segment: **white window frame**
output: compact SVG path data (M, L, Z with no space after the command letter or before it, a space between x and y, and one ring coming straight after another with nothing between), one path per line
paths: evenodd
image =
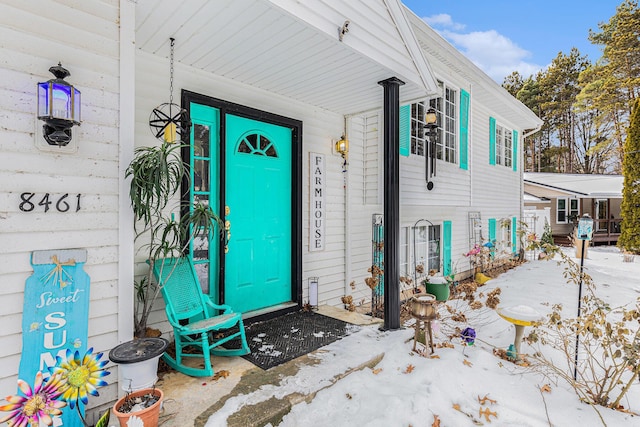
M414 279L415 276L420 282L420 278L427 275L433 269L438 275L442 270L442 252L441 248L442 242L442 229L441 225L424 225L416 227L415 235L415 255L414 252L414 234L412 226L401 227L400 234L399 261L400 275ZM414 270L414 257L417 256L415 265L423 265L423 273L417 274Z
M506 127L496 122L495 137L495 152L496 164L511 168L513 165L513 130Z
M511 231L512 223L510 218L508 219L504 219L500 221L501 237L499 244L500 245L499 250L509 252L511 252L512 238L512 229Z
M411 227L401 227L399 239L399 270L400 276L407 276L413 279L413 272L410 271L411 259L411 242L410 235Z
M428 100L411 104L411 154L423 156L426 154L426 144L424 115L429 107L436 109L438 127L436 131L436 151L435 155L436 159L453 164L458 164L459 136L459 96L460 90L443 82L438 81L440 94L436 97Z
M556 201L556 224L568 224L572 216L578 217L580 212L579 207L580 209L579 199L575 198L562 197L558 197ZM564 219L562 222L560 219L560 212L564 212ZM560 201L564 201L564 208L560 210ZM575 201L575 208L573 205Z
M428 231L427 265L425 270L427 273L432 269L436 269L437 273L441 272L442 258L442 229L441 225L430 225Z
M425 114L427 110L426 101L411 103L411 154L421 156L425 155L426 140L425 135Z

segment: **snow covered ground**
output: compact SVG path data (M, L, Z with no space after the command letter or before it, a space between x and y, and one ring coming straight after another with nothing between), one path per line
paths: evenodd
M463 347L461 340L453 339L454 348L438 348L434 351L437 358L423 357L412 352L414 330L410 327L400 331L382 332L376 327L367 327L326 347L317 356L323 359L319 365L303 367L295 377L287 378L278 386L267 386L250 396L241 396L230 400L224 408L210 418L207 427L224 425L227 416L244 404L262 400L267 396L279 397L294 392L307 393L320 390L311 402L296 405L279 426L368 426L459 427L481 425L524 427L551 426L569 427L614 426L640 426L640 416L581 403L571 388L564 382L551 383L536 372L501 359L492 354L494 348L506 349L514 340L514 326L502 318L494 310L486 310L476 319L470 319L468 325L476 330L477 340L473 346ZM530 261L488 282L482 289L485 293L498 286L502 289L500 307L526 306L546 315L550 310L550 304L563 303L566 316L574 316L577 311L578 285L567 283L562 274L564 268L553 261ZM622 263L622 256L615 247L589 248L584 270L593 277L599 295L613 306L628 304L632 307L640 293L640 256L632 263ZM365 359L383 353L384 357L374 370L368 368L351 374L325 389L334 373L343 372L346 366L356 366ZM640 383L635 383L621 404L640 415ZM436 344L448 341L441 331L435 338ZM521 350L524 354L532 352L532 348L523 342ZM546 384L550 384L549 391L540 390Z

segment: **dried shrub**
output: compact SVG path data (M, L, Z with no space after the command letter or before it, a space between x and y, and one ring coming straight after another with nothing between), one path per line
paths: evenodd
M588 403L616 409L620 409L620 403L632 384L637 381L640 373L640 297L636 300L634 306L613 308L595 294L595 285L591 277L585 273L581 274L579 266L563 252L558 252L565 264L564 275L568 283L579 284L581 279L585 290L581 303L581 317L565 317L562 304L554 304L551 311L542 322L533 328L527 338L528 342L538 349L530 358L533 367L548 377L563 379L573 388L580 399ZM579 338L577 367L575 361L576 338Z

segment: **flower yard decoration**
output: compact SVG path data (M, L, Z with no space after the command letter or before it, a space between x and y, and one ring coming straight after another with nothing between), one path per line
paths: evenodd
M88 401L88 395L99 396L97 388L108 384L101 378L111 373L103 368L109 361L101 361L102 353L93 354L93 348L89 348L82 357L78 351L73 352L68 349L64 358L57 357L55 366L49 367L50 377L45 379L41 370L37 373L32 387L22 379L18 379L18 387L21 394L7 397L9 404L0 406L0 411L11 413L0 419L0 423L7 422L9 427L32 427L53 426L55 417L62 415L62 408L68 406L71 410L75 408L83 424L89 426L82 413L81 404L87 405ZM106 425L108 419L104 415L98 425Z
M97 388L108 384L102 378L111 373L103 369L109 360L100 361L104 353L93 354L93 348L89 348L81 358L79 351L74 352L67 350L64 358L57 357L55 366L50 368L52 375L61 377L64 381L61 399L68 403L71 409L77 408L78 414L85 425L87 425L80 408L80 402L85 405L88 403L88 395L99 396Z
M475 341L476 337L476 332L473 328L467 327L461 332L461 336L464 345L469 346L473 345Z
M44 380L42 372L37 372L32 389L25 381L18 379L18 386L23 395L17 395L5 397L9 404L0 406L0 411L9 412L11 413L0 419L0 423L7 422L8 427L28 427L45 425L50 427L53 423L53 417L62 414L62 408L68 404L59 399L62 393L63 382L59 376L53 376L48 380Z
M72 352L68 349L64 359L57 357L57 364L50 369L54 375L59 374L66 382L62 399L68 402L72 410L77 405L79 400L86 405L88 402L88 394L98 396L97 388L108 384L101 378L111 373L103 369L108 362L107 360L100 361L102 353L93 354L93 348L89 348L81 359L79 351Z
M463 348L463 355L465 355L466 357L465 351L467 346L471 346L475 343L476 335L476 331L472 328L468 327L461 331L461 333L462 343L464 347Z

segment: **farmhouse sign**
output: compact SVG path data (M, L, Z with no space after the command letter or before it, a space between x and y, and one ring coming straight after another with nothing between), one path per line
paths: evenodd
M23 335L22 352L19 370L19 378L31 384L39 370L46 379L50 376L48 368L56 364L56 356L64 357L66 350L78 351L82 354L86 353L88 332L89 290L90 278L83 269L88 253L83 249L33 251L31 262L34 272L26 281L22 325ZM73 411L65 410L60 418L54 419L54 426L81 426L78 415Z
M325 218L326 214L325 203L325 156L317 153L310 153L310 198L309 221L309 252L322 251L325 247Z

